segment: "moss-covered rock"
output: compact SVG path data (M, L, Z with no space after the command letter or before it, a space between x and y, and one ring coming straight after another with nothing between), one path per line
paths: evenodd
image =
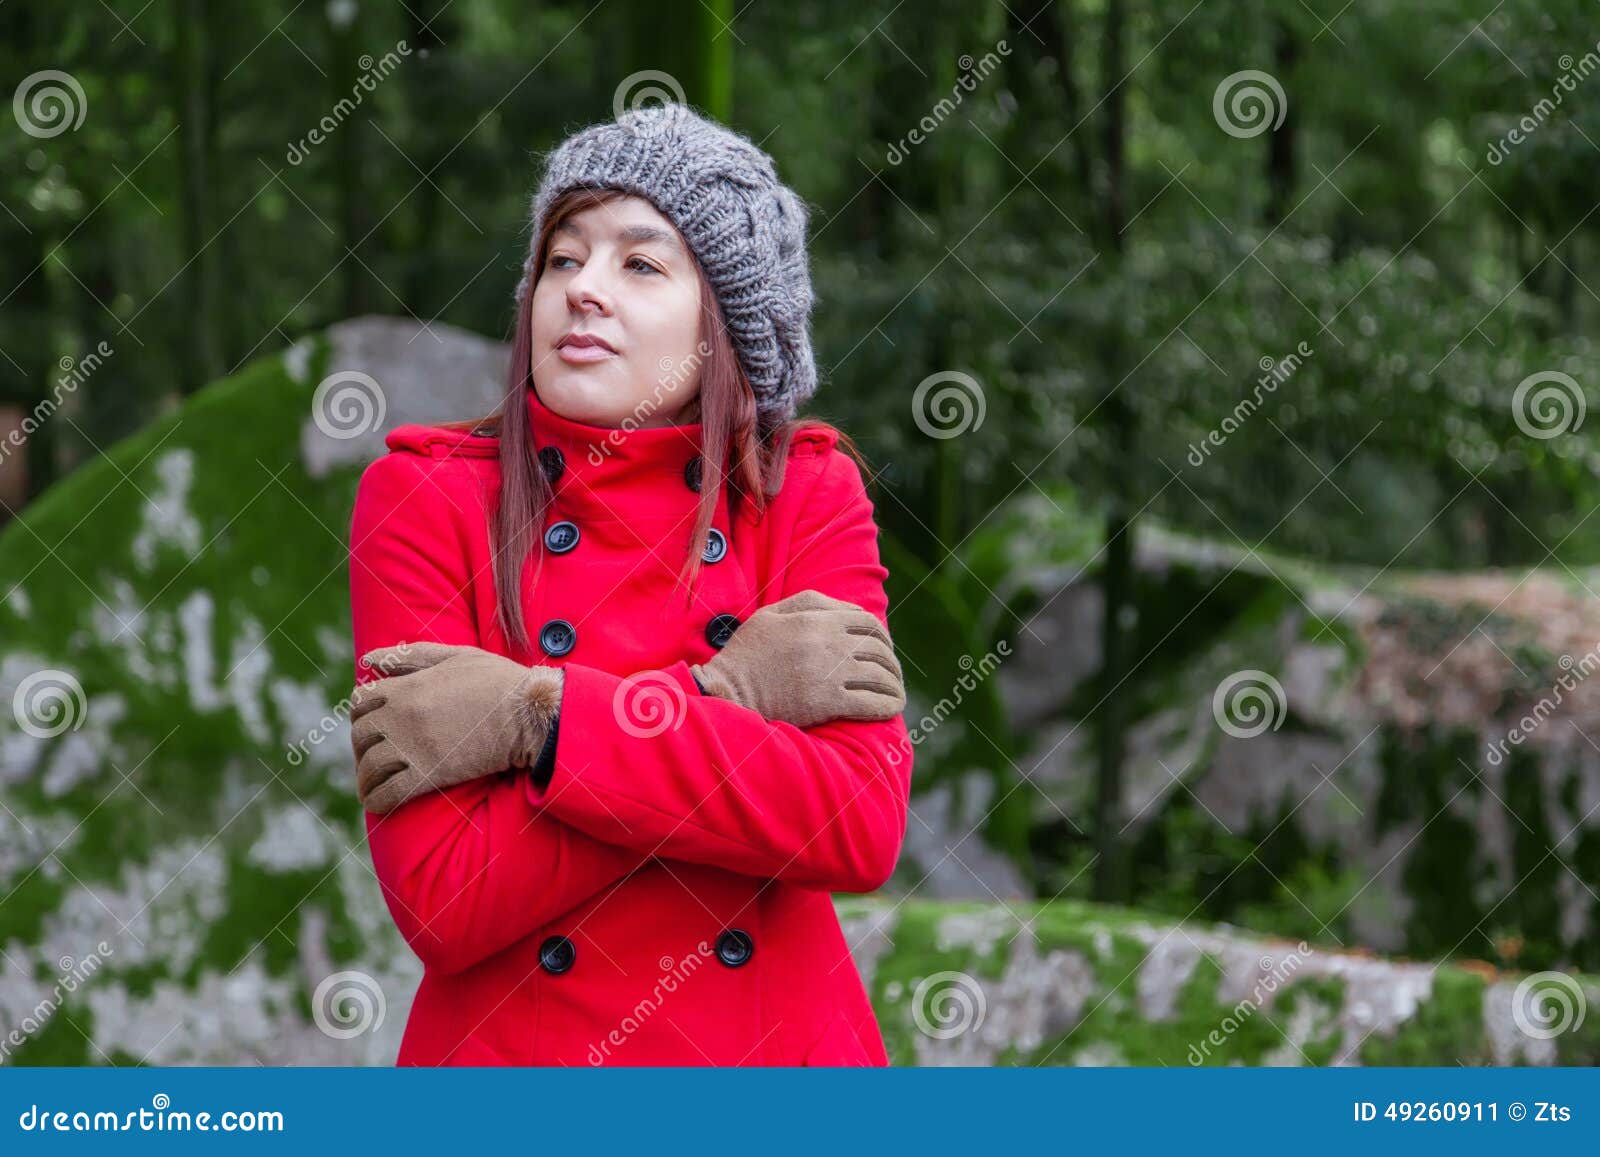
M351 785L347 725L336 709L353 681L345 546L356 477L390 425L488 413L500 392L504 346L445 328L365 318L254 363L59 483L0 534L0 1061L15 1063L379 1064L392 1062L421 969L394 929L372 873ZM852 899L841 906L898 1063L1186 1063L1192 1047L1211 1063L1565 1061L1594 1057L1593 1023L1547 1039L1517 1032L1516 985L1466 972L1309 951L1286 970L1293 946L1067 901L1039 906L1001 892L1001 904ZM962 835L1009 798L983 768L999 739L996 684L984 680L918 749L918 808ZM1227 591L1241 626L1222 659L1197 635L1184 643L1194 662L1147 693L1155 718L1165 695L1178 706L1162 726L1204 760L1225 749L1195 712L1195 700L1229 663L1267 663L1316 633L1311 619L1285 637L1283 595L1256 601L1244 585ZM1203 781L1173 792L1151 778L1142 790L1166 844L1163 871L1194 852L1200 880L1225 879L1251 849L1217 841L1204 814L1184 828L1178 804L1199 795L1211 813L1232 805ZM1448 803L1448 763L1434 744L1426 777L1395 775L1351 794L1382 849L1405 840L1421 810ZM1341 877L1289 869L1324 864L1325 831L1312 827L1280 852L1284 880L1331 905L1348 898ZM1495 789L1554 832L1593 801L1553 780L1526 797L1513 779ZM1033 533L1027 554L987 548L973 559L987 587L1000 569L1058 568L1083 553L1082 541L1051 547ZM1018 854L1012 817L956 852L982 875L983 854ZM1538 839L1509 829L1507 867L1540 871ZM1453 841L1401 862L1449 865L1472 835L1440 826ZM1246 794L1237 813L1266 824L1280 799ZM1561 854L1594 874L1596 846L1585 836ZM1488 907L1475 893L1446 921L1451 927ZM981 623L956 653L984 654ZM354 1010L365 1031L346 1033L342 1018ZM927 848L928 871L945 857Z
M1171 922L1142 913L1067 901L1015 905L902 902L873 899L839 901L846 931L871 990L893 1063L925 1065L1321 1065L1592 1064L1600 1062L1600 1022L1585 1013L1600 996L1600 977L1561 974L1501 975L1491 969L1394 961L1332 949L1316 942L1267 939L1231 928Z
M1134 673L1115 691L1131 705L1118 823L1133 866L1132 900L1144 909L1238 923L1262 931L1421 957L1481 958L1508 968L1600 968L1600 678L1600 634L1592 615L1594 575L1538 572L1447 576L1325 567L1178 536L1148 523L1141 531ZM1042 895L1087 895L1100 704L1108 693L1096 675L1100 643L1095 572L1086 569L1063 588L1046 572L998 682L1026 751L1010 755L1034 812L1032 846Z

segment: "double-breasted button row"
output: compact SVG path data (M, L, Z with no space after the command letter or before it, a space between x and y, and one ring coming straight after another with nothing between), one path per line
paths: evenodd
M568 620L557 618L546 621L541 628L538 636L541 649L550 657L561 657L571 652L576 644L576 627ZM719 650L724 647L740 624L738 617L724 612L713 617L705 627L705 637L710 645Z
M543 623L538 636L541 649L550 657L561 657L570 653L576 645L576 627L567 619L555 618ZM544 532L544 545L552 554L564 555L576 549L582 538L580 528L572 520L561 520L551 524ZM712 646L719 649L726 645L740 621L735 615L725 613L714 616L705 627L705 637ZM710 528L700 557L705 564L717 564L729 554L728 538L720 529ZM547 445L538 451L538 458L547 479L553 484L564 473L565 463L561 449ZM703 471L701 457L695 456L685 467L685 480L690 489L699 492Z
M553 485L561 476L565 468L565 459L561 450L554 446L545 446L538 451L537 457L548 481ZM687 487L695 493L700 493L703 483L704 464L701 457L697 454L686 463L684 471L684 480Z
M741 928L729 928L722 931L715 942L714 951L719 962L730 968L740 967L747 963L753 955L754 943L750 934ZM568 936L556 934L543 939L539 947L539 965L549 975L560 975L572 969L576 958L576 946Z

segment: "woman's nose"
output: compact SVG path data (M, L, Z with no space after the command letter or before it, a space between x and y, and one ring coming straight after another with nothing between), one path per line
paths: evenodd
M597 309L603 313L609 311L611 298L609 287L605 285L603 275L596 270L595 263L591 261L568 281L567 290L569 305L575 310Z

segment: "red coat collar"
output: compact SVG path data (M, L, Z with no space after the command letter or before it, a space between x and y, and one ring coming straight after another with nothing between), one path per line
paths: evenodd
M623 517L658 514L680 517L697 507L700 493L690 485L690 480L716 482L716 475L699 464L702 424L610 428L591 425L565 417L544 404L532 387L525 391L534 448L553 483L560 507L574 513L585 512L591 517ZM559 453L559 468L551 459Z

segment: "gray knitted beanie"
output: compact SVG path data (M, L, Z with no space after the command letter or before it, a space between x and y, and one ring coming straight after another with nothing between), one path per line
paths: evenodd
M532 206L532 241L515 298L520 310L533 283L535 246L555 198L577 187L611 187L646 198L676 226L694 252L719 301L736 353L755 393L760 431L768 431L791 416L816 391L816 370L809 332L813 300L806 249L807 203L779 180L771 157L744 136L703 116L685 104L671 103L623 111L616 120L590 126L568 137L550 155Z

